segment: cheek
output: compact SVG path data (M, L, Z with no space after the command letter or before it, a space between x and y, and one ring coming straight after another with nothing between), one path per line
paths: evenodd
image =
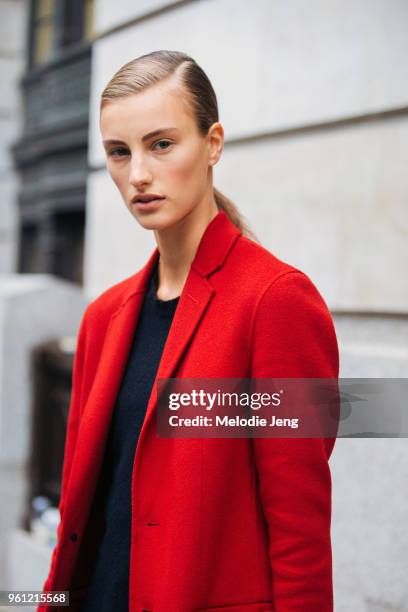
M191 148L182 152L174 159L174 161L169 168L169 177L181 181L185 184L190 181L195 183L197 181L197 177L201 176L205 172L206 162L202 149L196 148Z

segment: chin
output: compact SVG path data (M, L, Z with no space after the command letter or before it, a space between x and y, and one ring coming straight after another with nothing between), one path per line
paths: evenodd
M178 223L181 219L180 215L171 215L167 214L163 211L158 211L144 214L137 214L133 213L133 215L140 225L142 227L147 230L154 230L161 231L169 228L173 226Z

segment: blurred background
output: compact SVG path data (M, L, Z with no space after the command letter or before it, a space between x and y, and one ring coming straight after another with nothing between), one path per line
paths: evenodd
M124 62L155 49L177 49L191 54L207 73L217 94L226 140L222 158L215 168L215 185L235 202L264 246L282 259L306 272L318 287L333 314L340 347L342 377L408 377L408 4L407 0L143 0L0 0L0 583L0 589L40 589L47 574L57 523L61 471L76 333L86 305L108 287L139 270L155 247L153 233L143 231L130 215L106 171L98 124L99 96L105 84ZM395 438L351 439L338 439L330 461L333 484L333 514L332 527L335 610L341 612L408 612L408 440Z

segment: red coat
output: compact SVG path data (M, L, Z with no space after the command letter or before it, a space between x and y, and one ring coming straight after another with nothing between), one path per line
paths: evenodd
M151 394L135 454L132 482L132 516L129 611L178 612L330 612L333 607L330 525L331 517L331 479L328 461L335 439L275 439L174 439L157 437L153 416L157 403L156 389ZM211 378L338 377L338 348L332 318L319 292L304 273L276 258L264 248L243 236L222 211L206 227L192 264L175 313L156 378ZM159 254L157 247L141 271L108 289L88 306L81 323L74 365L73 384L64 460L60 507L61 521L45 590L70 590L72 601L81 599L90 577L91 562L100 523L97 503L92 504L112 412L150 272Z

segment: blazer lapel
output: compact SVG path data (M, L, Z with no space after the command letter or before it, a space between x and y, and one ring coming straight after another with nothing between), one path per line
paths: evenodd
M99 359L99 363L91 390L82 412L77 444L71 470L76 475L67 491L68 500L66 505L74 505L69 501L77 499L87 490L87 500L92 496L103 457L107 437L112 414L131 346L135 329L141 310L149 276L159 254L159 249L155 249L145 266L136 277L131 292L127 293L120 305L111 315L105 335L105 339Z
M145 417L140 434L136 456L136 463L139 458L139 451L147 431L149 422L153 416L158 401L156 383L159 378L172 378L183 354L203 316L208 305L215 291L206 278L201 277L195 270L191 269L176 309L163 351L148 403Z

